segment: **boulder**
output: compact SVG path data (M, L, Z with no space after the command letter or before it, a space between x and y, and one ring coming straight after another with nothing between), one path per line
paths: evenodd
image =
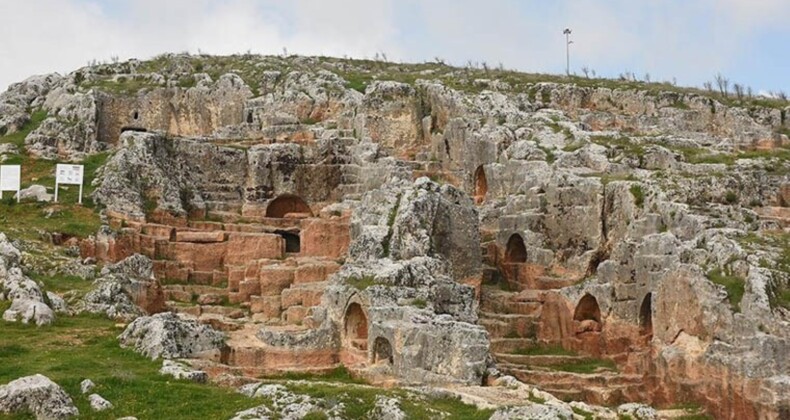
M153 360L161 357L167 359L197 357L203 355L218 355L220 349L224 347L225 336L220 332L216 331L209 326L201 324L194 320L184 319L175 314L169 313L162 313L157 315L140 317L133 321L118 338L122 347L129 348Z
M383 396L377 396L374 408L369 412L367 413L367 417L371 419L386 420L404 420L407 418L406 413L403 412L401 408L401 402L394 398L390 398Z
M0 413L9 414L30 412L38 419L63 419L79 415L78 411L69 395L58 385L45 376L39 374L31 376L20 378L0 387Z
M180 380L185 380L200 383L206 383L208 379L207 373L203 371L193 369L185 363L171 360L164 360L163 365L159 372L163 375L168 375Z
M498 409L490 418L490 420L570 420L574 418L574 412L569 408L556 405L550 405L534 404L528 406L508 407Z
M91 408L95 411L99 412L111 409L113 408L113 404L108 401L99 395L97 394L92 394L88 397Z
M93 381L89 379L84 379L80 384L80 389L82 394L86 394L92 391L95 387L95 385Z
M32 200L39 202L50 202L53 198L53 194L48 193L46 187L39 185L33 185L29 187L19 191L18 196L19 200L24 201Z
M145 314L162 311L164 307L164 297L160 286L153 276L153 265L150 259L139 254L135 254L116 264L108 265L103 268L99 278L94 283L94 288L84 296L82 310L93 313L101 313L111 318L129 321Z

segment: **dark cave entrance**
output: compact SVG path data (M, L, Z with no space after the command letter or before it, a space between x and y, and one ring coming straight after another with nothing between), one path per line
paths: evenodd
M282 237L285 242L285 249L286 253L299 253L301 250L301 240L300 236L298 232L291 232L278 230L274 232Z
M391 343L386 339L382 337L378 337L374 340L373 355L373 362L376 363L386 362L388 364L393 364L393 355Z
M639 317L639 322L641 329L641 335L652 336L653 332L652 315L652 293L648 293L643 300L640 308Z
M527 260L527 254L525 245L522 237L518 234L512 234L508 240L505 255L505 263L525 263Z
M485 201L485 199L488 189L488 185L486 176L485 171L483 165L481 165L475 170L474 181L474 200L477 205Z
M596 298L589 294L585 294L579 302L575 310L573 319L576 321L584 321L591 320L600 323L601 321L601 317L600 308Z

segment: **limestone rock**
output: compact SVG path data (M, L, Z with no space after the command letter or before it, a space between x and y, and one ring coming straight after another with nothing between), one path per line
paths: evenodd
M633 403L628 404L624 404L617 407L617 414L622 417L623 416L629 416L632 418L640 420L653 420L658 419L658 415L655 409L651 407L647 406L643 404Z
M88 397L91 408L95 411L99 412L108 410L113 408L113 404L108 401L99 395L97 394L92 394Z
M163 296L160 286L153 278L151 260L143 255L135 254L114 265L105 266L99 277L94 283L94 288L83 298L83 310L93 313L102 313L113 319L131 320L147 313L163 310Z
M404 420L408 417L401 409L399 400L382 396L377 396L374 408L367 414L367 417L372 419L387 420Z
M84 379L80 384L80 389L82 394L87 394L92 391L95 387L95 385L93 381L89 379Z
M39 185L31 185L30 187L23 189L19 191L19 198L21 201L32 200L39 202L50 202L53 198L53 194L48 193L46 187Z
M207 373L203 371L193 369L185 363L171 360L164 360L162 368L160 370L160 374L171 376L179 380L185 380L200 383L206 383L208 379Z
M38 326L47 325L51 324L55 318L52 309L43 302L29 299L15 299L9 309L4 312L3 319L11 322L20 321L25 324L32 323Z
M218 353L224 345L224 335L208 326L199 324L196 320L183 319L173 313L163 313L157 315L141 317L134 320L118 338L122 347L128 347L143 355L152 359L163 358L167 359L196 357L202 355Z
M68 394L59 386L43 375L33 375L12 381L5 385L0 386L0 413L10 414L28 412L34 414L37 419L63 419L79 415L78 409L74 405Z
M24 323L34 323L39 326L51 324L55 317L53 310L48 304L48 295L43 292L37 283L25 276L21 269L21 253L8 239L4 234L0 232L0 300L8 300L12 302L11 307L3 313L3 320L11 322L20 321ZM56 309L63 309L63 301L55 296L55 304Z
M498 409L490 418L492 420L559 420L568 420L572 419L574 415L572 410L567 408L551 405L534 404L526 406L512 407Z

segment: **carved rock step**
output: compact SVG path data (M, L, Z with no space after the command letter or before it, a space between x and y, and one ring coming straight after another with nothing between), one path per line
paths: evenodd
M242 308L226 306L212 305L201 305L195 304L191 305L173 301L166 302L166 308L170 311L190 315L198 318L204 315L209 314L225 317L231 319L241 319L247 317L247 311Z
M529 338L490 338L490 349L491 353L512 353L519 349L535 347L536 343L536 340Z
M325 372L337 367L339 360L336 352L330 349L326 350L299 349L269 346L255 336L261 326L249 323L241 329L228 332L228 339L226 343L229 349L228 353L223 356L223 363L235 367L241 372L249 376L272 375L291 371L306 372ZM290 331L301 331L308 330L308 328L296 326L289 326L277 327L271 326L266 328L274 329L279 328Z
M499 363L497 366L499 370L507 373L526 383L538 385L541 384L551 384L556 387L573 387L577 388L598 387L611 387L625 385L632 385L637 386L643 384L643 377L640 375L626 375L611 371L604 371L593 373L579 373L567 372L541 367L528 367L521 365L506 363Z
M512 338L535 338L538 328L538 317L531 315L507 314L500 314L488 312L480 312L479 317L479 324L483 326L493 338L507 337Z
M525 355L509 353L494 353L493 355L496 362L511 365L520 365L530 367L546 366L547 367L560 364L586 360L589 358L582 356L560 355Z
M545 368L531 368L524 366L505 363L500 363L496 366L502 372L513 376L521 381L535 386L564 400L580 400L591 404L604 405L615 405L639 400L646 391L643 377L639 375L626 375L608 371L590 374L584 374L558 371Z
M200 303L220 303L227 300L228 292L227 288L218 288L209 286L195 285L165 285L163 288L165 299L178 302L189 303L197 302Z
M501 314L514 314L539 316L542 308L542 300L525 298L521 293L505 291L499 289L495 287L485 286L482 291L480 311Z

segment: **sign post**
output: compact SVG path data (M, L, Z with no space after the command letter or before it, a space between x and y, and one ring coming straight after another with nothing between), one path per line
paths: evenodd
M3 191L16 191L17 202L20 202L21 177L21 165L0 165L0 198L1 200Z
M58 202L58 192L60 184L79 185L79 196L78 203L82 205L83 181L84 165L57 164L56 171L56 180L54 201Z

